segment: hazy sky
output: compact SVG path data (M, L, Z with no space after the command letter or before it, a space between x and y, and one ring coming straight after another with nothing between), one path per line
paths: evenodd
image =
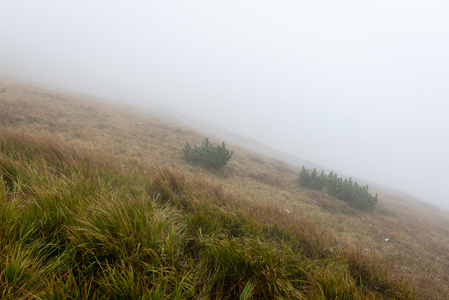
M441 0L249 1L169 1L1 0L0 5L0 74L52 86L62 87L136 103L162 106L248 137L285 152L336 171L402 190L429 202L449 208L449 27L449 5L447 0Z

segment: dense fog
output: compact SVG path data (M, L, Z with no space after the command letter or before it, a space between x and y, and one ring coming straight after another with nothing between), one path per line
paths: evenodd
M447 189L449 173L449 3L443 0L311 1L106 1L66 0L20 1L4 0L0 2L0 75L60 88L83 92L144 106L161 108L205 122L256 140L273 148L343 174L406 192L430 203L449 208Z

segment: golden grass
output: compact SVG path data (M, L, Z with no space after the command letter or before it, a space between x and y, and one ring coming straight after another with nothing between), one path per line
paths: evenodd
M177 178L177 183L187 181L189 185L196 185L195 190L203 190L219 199L245 199L237 203L244 213L267 224L276 224L279 228L297 233L302 232L307 236L307 241L326 242L322 250L330 253L350 249L350 253L363 253L367 260L379 263L380 268L392 268L400 276L406 276L421 299L449 299L449 220L448 214L431 209L427 206L408 198L380 192L379 203L372 212L360 212L325 194L298 188L296 182L299 166L292 166L276 160L227 143L227 147L236 153L222 172L214 172L185 163L182 158L181 149L185 143L200 144L204 136L187 126L149 112L144 112L109 104L101 100L28 86L9 80L0 80L0 89L6 89L0 96L0 125L4 128L27 133L19 138L25 140L34 135L39 137L42 147L50 142L60 144L56 149L79 149L114 159L117 168L124 172L135 171L151 173L160 189L169 176ZM336 271L335 276L346 276L345 270ZM188 198L190 202L204 194L196 194ZM222 141L217 138L209 137L214 144ZM247 294L251 294L252 285L248 283ZM288 224L301 224L292 228ZM165 199L177 198L167 195ZM350 254L347 259L356 259ZM180 210L184 204L178 203ZM316 270L318 278L321 270ZM169 188L167 193L176 189Z

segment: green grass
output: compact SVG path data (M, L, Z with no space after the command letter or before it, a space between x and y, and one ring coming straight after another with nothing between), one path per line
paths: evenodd
M11 130L1 130L0 136L0 299L413 299L414 292L404 279L395 276L394 271L376 266L377 262L353 250L329 251L335 241L311 222L298 220L273 207L252 204L234 195L216 183L184 174L171 168L151 169L144 167L121 166L119 162L113 162L82 150L71 148L60 142Z

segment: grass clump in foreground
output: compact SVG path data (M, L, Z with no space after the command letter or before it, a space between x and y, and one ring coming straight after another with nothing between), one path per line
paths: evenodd
M274 208L250 205L212 182L185 176L173 169L123 171L110 162L79 150L75 150L46 138L29 136L13 131L1 130L0 135L0 299L310 299L413 299L413 292L404 280L396 277L394 270L388 271L380 265L356 251L328 251L333 245L332 236L316 234L322 229L310 221L295 219Z

